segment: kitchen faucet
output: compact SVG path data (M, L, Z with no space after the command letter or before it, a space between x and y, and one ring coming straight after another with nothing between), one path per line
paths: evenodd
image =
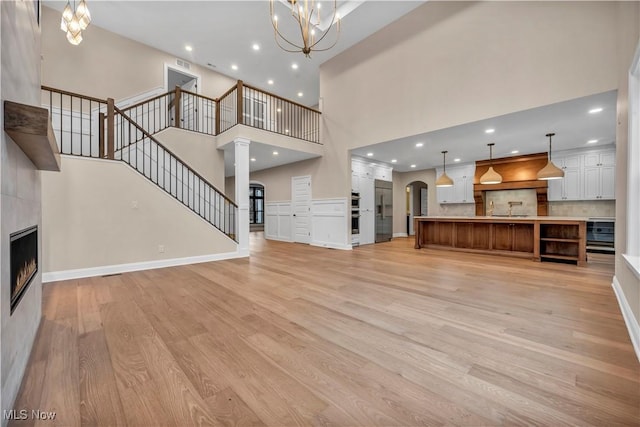
M521 205L523 204L522 201L509 201L508 204L509 205L508 212L508 216L511 217L512 215L512 209L514 205Z

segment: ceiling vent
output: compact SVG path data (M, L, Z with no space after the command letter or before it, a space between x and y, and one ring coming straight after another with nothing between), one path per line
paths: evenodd
M177 65L182 67L186 69L190 69L191 68L191 64L190 63L180 59L176 59L176 61Z

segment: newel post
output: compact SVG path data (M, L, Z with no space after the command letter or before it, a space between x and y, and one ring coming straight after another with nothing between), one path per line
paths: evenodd
M219 135L220 133L220 101L217 97L215 100L215 135Z
M175 91L174 110L175 108L175 125L177 128L181 128L181 90L180 86L176 86Z
M244 124L243 121L243 81L238 79L237 86L237 124Z
M114 145L115 137L115 103L113 98L107 98L107 154L107 158L113 160L115 156L115 143Z

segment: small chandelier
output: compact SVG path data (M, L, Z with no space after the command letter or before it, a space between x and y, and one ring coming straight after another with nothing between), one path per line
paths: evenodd
M492 163L492 149L495 144L494 143L490 143L486 145L488 145L490 149L490 166L487 172L480 177L480 184L498 184L502 182L502 176L496 172L493 168Z
M551 160L551 140L555 133L549 133L545 136L549 138L549 144L548 161L544 168L543 168L538 172L537 176L539 180L544 180L559 179L564 177L564 171L556 166Z
M452 187L454 183L452 179L446 174L446 155L449 151L442 151L443 157L443 172L441 176L436 180L436 187Z
M314 0L287 0L290 6L292 16L296 22L296 26L300 28L302 40L297 43L292 42L283 35L278 28L278 17L275 13L274 8L274 0L270 0L270 14L276 42L280 48L287 52L297 52L301 51L309 58L312 51L325 51L335 46L339 38L340 32L340 18L337 12L337 0L333 0L333 11L329 25L323 30L320 29L321 21L320 13L321 7L321 2ZM335 21L336 23L336 31L335 41L329 46L318 46L330 32ZM283 47L282 40L286 43Z
M69 0L68 0L67 4L63 11L61 21L61 25L60 27L62 31L66 32L67 40L73 45L79 45L82 41L82 31L87 28L91 21L91 16L85 0L81 0L76 9L74 1L74 7L72 8Z

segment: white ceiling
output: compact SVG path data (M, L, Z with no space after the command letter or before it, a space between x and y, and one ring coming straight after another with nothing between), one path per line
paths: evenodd
M616 90L515 113L413 136L380 143L353 150L351 154L391 165L396 170L400 172L425 169L442 166L442 150L448 150L447 165L455 164L454 159L460 159L459 163L467 163L490 158L487 143L494 142L493 158L513 156L512 151L518 150L520 154L530 154L548 151L548 139L545 135L554 131L552 152L576 148L593 147L615 143L616 119ZM597 107L603 108L602 112L591 114L590 110ZM488 129L495 129L491 135L484 132ZM595 139L599 142L592 144L586 142ZM416 143L422 143L423 147L416 147ZM396 159L398 163L392 163L391 159Z
M340 0L337 7L342 17L341 36L336 46L328 51L312 53L309 59L301 53L286 53L276 45L269 13L269 1L108 1L86 0L92 16L92 24L172 54L176 56L248 83L309 106L317 105L319 97L319 65L407 13L425 1ZM275 5L279 20L279 29L286 34L291 34L295 22L284 4L277 0ZM43 5L62 11L67 1L45 0ZM323 0L323 19L333 7L333 2ZM91 43L90 26L86 31L84 43ZM185 51L185 44L194 47L192 52ZM255 42L260 46L259 52L252 49ZM292 63L298 64L298 70L291 69ZM237 72L231 68L232 64L239 66ZM270 79L274 80L272 87L266 82ZM302 92L304 97L298 97L298 92Z
M251 159L255 159L255 161L250 161L250 172L253 172L313 158L319 156L314 154L278 147L263 143L252 141L249 147ZM235 149L234 144L225 144L224 149L225 175L227 177L235 175Z

